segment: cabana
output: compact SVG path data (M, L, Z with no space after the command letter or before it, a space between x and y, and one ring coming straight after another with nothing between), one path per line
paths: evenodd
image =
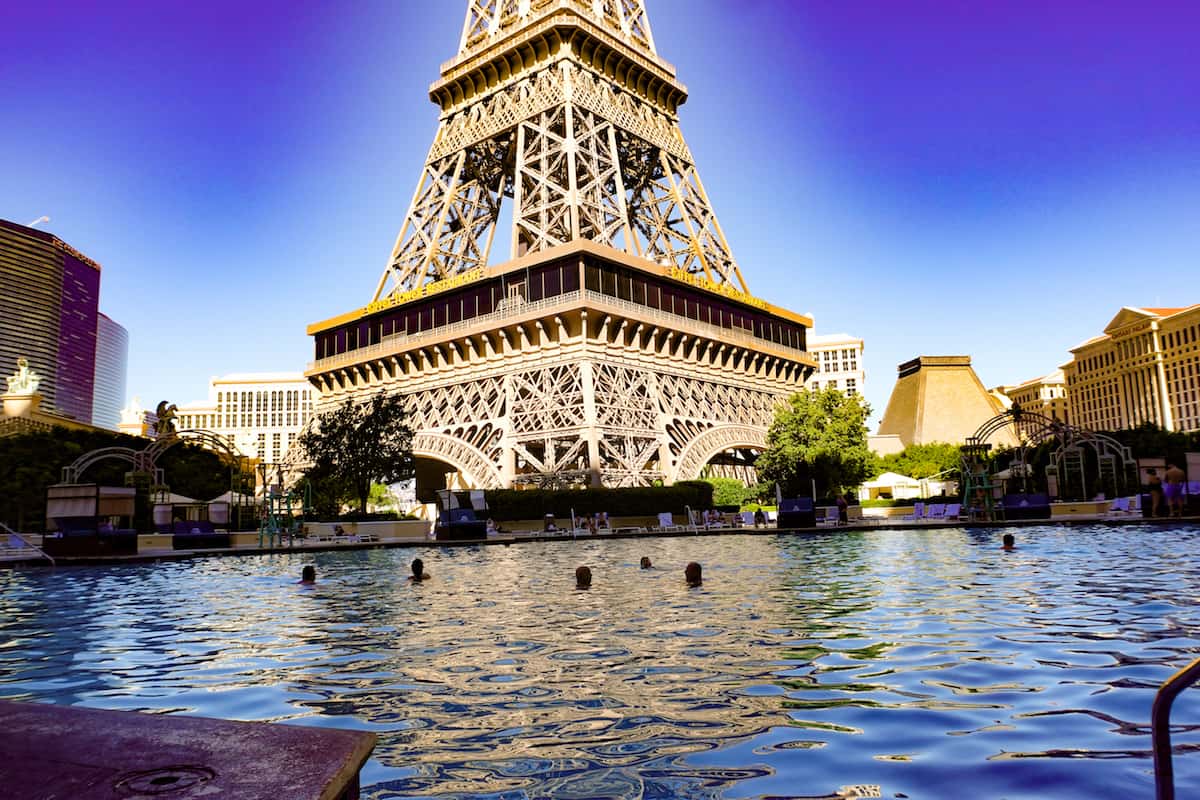
M892 472L886 472L871 481L865 482L860 488L858 494L860 500L874 500L886 495L894 499L918 498L922 496L920 482L913 478Z

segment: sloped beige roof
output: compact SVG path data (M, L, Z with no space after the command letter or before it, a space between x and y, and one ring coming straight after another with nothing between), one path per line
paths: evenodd
M939 442L961 444L985 422L1003 411L998 402L983 386L971 366L970 356L922 356L898 366L899 375L878 430L879 435L897 435L905 445ZM1006 427L989 440L991 444L1013 446L1018 443L1015 434Z

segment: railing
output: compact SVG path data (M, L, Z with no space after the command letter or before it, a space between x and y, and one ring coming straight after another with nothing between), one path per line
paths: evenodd
M501 301L500 307L495 311L465 320L436 327L416 333L398 333L385 336L377 343L311 362L309 369L326 369L357 363L371 357L388 354L399 349L401 345L413 346L421 339L440 339L457 331L471 329L483 323L496 322L512 317L518 313L541 312L559 306L570 306L580 300L582 292L574 291L536 301L512 304L506 299Z
M681 329L681 322L717 341L739 343L752 347L764 344L801 353L806 351L756 336L752 334L719 326L700 320L671 313L591 290L584 290L583 294L586 299L600 305L606 305L656 321L675 329Z
M1200 679L1200 658L1196 660L1173 675L1160 687L1153 702L1151 722L1153 755L1155 772L1156 796L1157 800L1174 800L1175 796L1169 721L1171 707L1176 696Z
M571 307L584 300L596 305L635 315L677 330L697 332L716 341L741 344L753 349L763 344L807 355L805 350L758 337L751 334L664 311L591 290L576 290L540 300L513 304L509 299L502 300L497 310L465 320L440 326L416 333L398 333L384 336L380 342L310 362L308 370L334 369L414 347L423 339L439 340L460 331L530 313L543 313L558 307Z
M33 551L48 560L52 566L56 566L55 560L40 548L30 542L21 534L14 531L5 524L0 522L0 533L7 535L7 542L3 549L8 550L19 551L28 549ZM21 545L13 548L13 543L18 543Z

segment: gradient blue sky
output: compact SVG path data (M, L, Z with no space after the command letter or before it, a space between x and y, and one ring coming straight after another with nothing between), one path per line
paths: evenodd
M1149 2L819 2L815 0L647 0L657 46L692 92L680 121L722 225L753 294L815 317L818 332L848 332L866 339L867 397L881 416L899 363L919 354L970 354L984 384L1015 383L1046 373L1067 360L1069 348L1100 331L1121 305L1180 306L1200 301L1196 287L1200 224L1200 5L1192 0ZM48 230L103 263L102 309L131 331L129 390L149 405L164 397L180 403L205 397L209 377L230 372L302 370L311 356L305 325L368 303L402 221L438 120L426 89L457 48L466 0L319 2L46 2L6 3L0 45L0 217L24 224L46 213Z

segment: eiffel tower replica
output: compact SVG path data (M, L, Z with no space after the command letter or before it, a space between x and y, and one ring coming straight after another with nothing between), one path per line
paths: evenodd
M658 56L643 0L470 0L458 51L429 90L441 113L439 126L403 226L369 305L309 327L316 355L306 374L320 392L319 409L382 391L404 395L408 403L420 486L442 488L446 464L457 473L458 488L632 486L696 478L711 461L720 473L748 476L777 407L800 388L815 364L805 349L810 320L751 295L718 223L680 129L676 112L688 95L671 65ZM506 203L511 219L509 260L489 265L490 249Z

